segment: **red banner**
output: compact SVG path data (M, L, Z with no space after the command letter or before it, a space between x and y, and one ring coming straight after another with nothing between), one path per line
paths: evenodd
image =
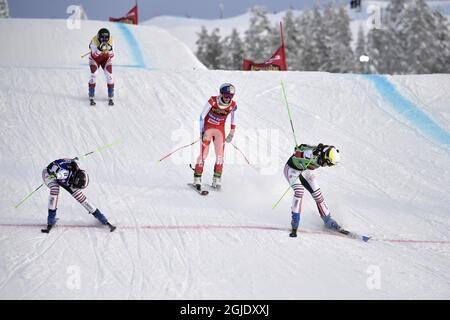
M114 18L110 17L109 20L109 21L114 22L118 22L138 25L138 8L137 3L127 14L126 16L119 18Z
M243 71L258 71L262 70L267 71L287 71L287 66L285 56L285 49L283 44L273 55L270 59L263 63L257 64L252 61L244 59L243 64Z

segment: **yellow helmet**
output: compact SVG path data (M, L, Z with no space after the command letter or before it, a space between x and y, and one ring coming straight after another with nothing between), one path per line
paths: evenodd
M329 166L335 165L340 162L340 155L339 150L334 147L335 146L331 146L324 149L324 162Z

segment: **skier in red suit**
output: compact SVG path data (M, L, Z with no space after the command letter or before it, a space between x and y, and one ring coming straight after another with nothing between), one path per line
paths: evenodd
M235 92L235 87L229 83L225 83L220 86L220 94L217 96L212 96L206 104L200 117L200 127L201 147L200 154L197 159L194 172L194 185L200 188L204 164L209 152L209 148L211 141L213 142L216 156L212 186L215 188L221 188L221 178L223 167L223 163L225 142L231 142L235 133L236 123L236 111L237 107L236 103L233 99ZM225 123L228 115L231 115L231 130L225 139Z

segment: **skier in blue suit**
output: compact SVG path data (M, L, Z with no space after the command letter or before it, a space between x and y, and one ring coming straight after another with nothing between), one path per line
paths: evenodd
M45 184L49 187L50 191L48 207L47 229L43 229L42 232L48 233L56 222L56 215L60 186L68 192L91 214L103 224L109 227L111 232L117 228L109 223L106 217L101 213L99 209L95 207L88 202L86 197L81 190L87 187L89 183L89 177L86 171L80 169L77 159L69 159L65 158L53 161L43 170L42 175Z

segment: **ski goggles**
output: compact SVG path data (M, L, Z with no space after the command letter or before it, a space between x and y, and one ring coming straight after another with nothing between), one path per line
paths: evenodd
M107 34L100 34L99 37L99 42L101 43L110 41L109 40L109 35Z
M222 97L225 98L229 99L231 100L234 96L234 94L232 93L222 93Z

